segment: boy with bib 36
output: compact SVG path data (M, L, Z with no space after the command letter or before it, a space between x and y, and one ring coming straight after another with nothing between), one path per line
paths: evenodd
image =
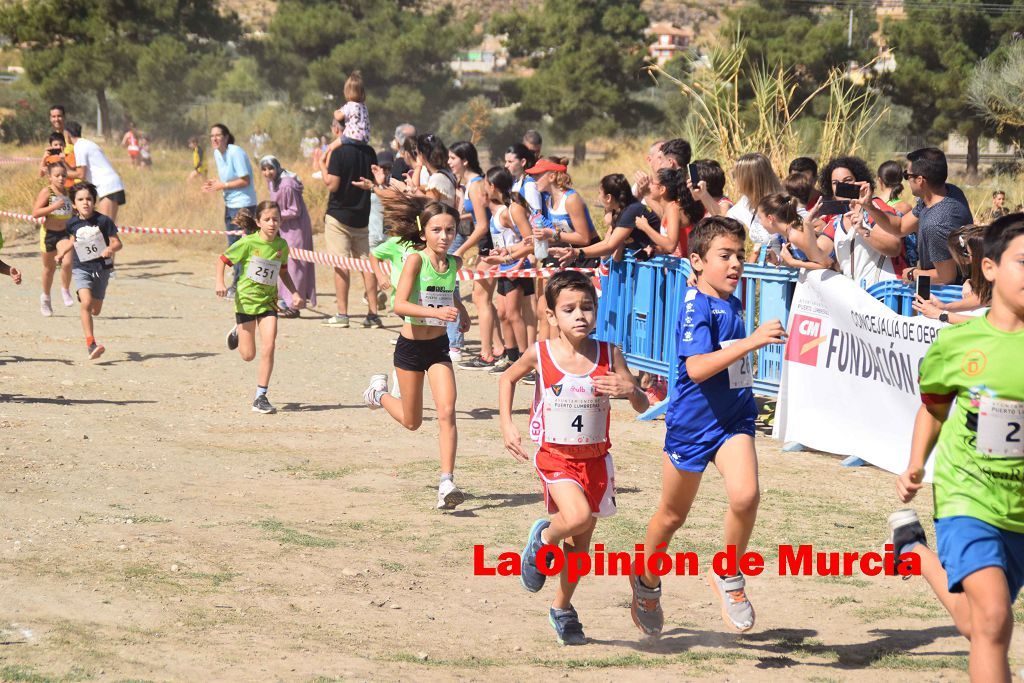
M992 285L992 306L986 314L941 330L919 366L921 404L915 421L908 468L896 480L897 495L903 503L911 501L923 484L924 466L934 447L934 505L936 552L925 546L925 535L914 510L901 510L889 516L890 540L897 556L909 552L919 555L922 574L950 614L958 630L971 641L968 668L971 681L1011 681L1008 653L1014 622L1013 607L1024 580L1024 366L1021 361L1024 344L1024 214L1016 213L995 220L984 232L982 273Z
M277 412L266 396L273 367L277 328L277 298L279 278L292 294L292 304L295 309L301 308L304 302L286 269L289 253L287 242L279 234L281 219L280 209L275 202L265 201L257 206L255 218L247 209L240 210L233 222L248 234L231 245L219 259L216 274L216 295L226 297L225 268L239 266L239 278L235 285L236 325L228 332L227 343L229 350L238 349L243 360L251 362L256 356L255 336L258 327L263 352L258 372L258 384L251 411L266 414Z
M97 192L95 186L89 183L82 183L71 190L71 197L76 214L66 223L67 237L57 243L56 263L60 264L70 251L73 255L72 282L80 303L80 317L89 358L95 360L105 352L105 347L94 339L94 317L99 315L103 306L110 277L113 270L113 255L122 248L116 225L112 219L95 211Z
M629 398L632 408L638 412L648 409L648 399L636 383L617 347L588 338L596 323L597 296L591 279L579 272L561 271L549 279L544 294L547 305L546 313L551 329L559 331L557 338L537 342L500 377L499 400L502 433L506 449L520 462L529 460L511 416L516 383L532 372L536 372L535 398L531 415L530 437L539 444L533 460L542 483L550 519L538 519L531 528L521 559L521 582L528 591L537 592L544 586L546 576L537 569L537 553L543 546L563 543L575 553L587 553L598 518L615 514L614 470L609 448L610 398ZM571 603L576 587L564 569L548 616L561 645L580 645L587 642L578 615Z

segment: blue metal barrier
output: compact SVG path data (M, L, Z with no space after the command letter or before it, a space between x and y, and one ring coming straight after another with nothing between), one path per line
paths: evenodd
M602 296L599 302L596 338L619 345L630 367L666 377L671 388L678 376L678 360L676 354L676 324L691 268L688 260L664 255L638 262L632 256L611 264L609 274L602 281ZM747 335L751 334L760 320L786 320L799 271L787 268L749 264L745 267L742 287L736 292L744 303ZM771 397L777 394L784 352L784 345L771 345L755 353L754 392ZM667 398L644 413L639 419L650 419L666 412Z
M786 267L747 264L744 268L742 281L743 287L741 297L744 301L746 334L750 336L759 324L776 319L780 320L784 326L788 324L789 313L796 284L799 277L799 270ZM755 394L772 397L777 396L781 378L785 344L772 344L754 352L757 371L753 380L753 389Z
M640 262L629 256L621 261L611 263L609 274L602 279L602 296L599 300L595 338L619 345L630 368L666 377L670 388L675 385L678 375L678 359L676 353L676 328L681 304L691 270L690 261L668 256L659 256ZM761 322L777 319L787 323L799 270L758 264L746 264L737 294L744 303L746 332L749 337ZM773 397L777 395L782 372L784 344L773 344L755 352L753 391L759 395ZM914 287L896 280L879 283L868 288L867 292L901 315L913 316ZM961 288L957 286L932 287L932 296L943 302L961 299ZM667 398L643 414L639 419L651 419L667 411Z
M867 288L867 292L880 301L893 311L905 316L915 316L912 306L916 290L913 286L898 280L889 280L878 283ZM931 287L932 297L944 303L961 300L962 296L962 287L958 285L944 285Z

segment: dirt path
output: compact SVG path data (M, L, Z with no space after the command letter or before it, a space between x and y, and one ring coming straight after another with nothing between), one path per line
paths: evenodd
M965 678L967 646L922 582L863 577L779 577L773 568L779 543L811 543L823 550L875 550L884 538L884 517L894 508L891 477L872 468L842 469L835 458L810 453L784 454L768 438L759 438L764 502L751 547L765 551L770 570L748 584L759 615L756 630L744 637L726 633L702 576L666 579L666 635L655 645L642 643L629 617L627 580L618 576L586 579L575 601L592 644L571 650L557 646L545 615L551 591L528 595L513 578L472 577L472 546L483 543L490 563L502 551L519 549L531 522L543 513L536 476L503 452L496 414L496 381L487 374L460 372L458 482L472 496L455 515L436 512L436 427L430 412L420 433L406 433L383 414L363 408L360 395L371 372L390 368L394 322L385 330L323 329L315 316L282 321L271 398L281 411L270 417L249 412L256 370L223 347L232 309L212 294L213 254L174 248L147 237L130 236L96 330L109 352L98 362L87 362L76 310L58 305L53 319L38 315L39 260L31 239L10 240L2 255L26 273L22 287L0 283L4 325L0 351L0 680L244 680L423 679L522 680L533 677L681 679L892 680ZM599 524L595 539L613 550L629 550L641 536L658 497L662 422L636 423L624 402L616 402L612 413L620 515ZM719 536L725 495L713 470L675 547L699 551L703 569ZM328 271L320 269L322 308L329 302ZM1015 672L1024 657L1019 633L1012 651ZM925 513L932 501L924 494L916 508Z

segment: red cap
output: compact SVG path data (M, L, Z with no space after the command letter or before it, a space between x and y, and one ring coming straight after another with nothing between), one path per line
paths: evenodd
M541 159L533 166L525 170L526 173L531 175L544 173L549 171L560 172L567 172L567 166L553 162L546 159Z

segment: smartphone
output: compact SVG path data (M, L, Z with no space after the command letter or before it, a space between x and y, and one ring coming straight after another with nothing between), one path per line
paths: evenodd
M839 182L835 185L834 192L835 198L852 199L858 199L860 194L860 188L857 184Z
M693 163L688 165L688 170L690 182L693 189L697 189L700 181L697 165Z
M917 295L926 300L930 299L931 279L929 275L916 275L916 291Z
M850 211L850 203L846 201L832 200L821 200L821 208L818 213L819 216L831 216L844 214Z

